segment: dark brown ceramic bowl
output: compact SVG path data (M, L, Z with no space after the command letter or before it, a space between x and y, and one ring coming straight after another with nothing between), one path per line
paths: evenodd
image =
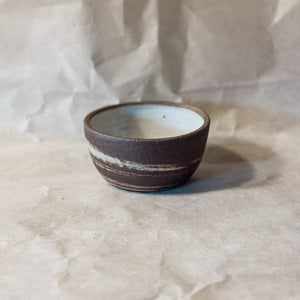
M110 106L96 110L87 115L84 121L85 134L88 141L90 153L95 166L107 181L116 186L125 189L137 191L157 191L171 188L184 184L198 166L204 152L208 134L210 121L208 115L200 109L182 104L167 102L143 102L141 103L129 103Z

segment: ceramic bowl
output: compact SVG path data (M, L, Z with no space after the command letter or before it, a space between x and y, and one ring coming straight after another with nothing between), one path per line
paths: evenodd
M155 191L168 189L184 184L198 166L204 152L208 134L210 121L208 115L201 109L171 102L142 102L140 103L128 103L104 107L94 111L87 115L84 122L85 135L89 143L89 150L93 161L97 169L109 183L124 189L138 191Z

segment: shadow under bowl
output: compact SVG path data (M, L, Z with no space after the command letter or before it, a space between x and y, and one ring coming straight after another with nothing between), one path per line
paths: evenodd
M156 102L127 103L109 106L96 110L87 115L84 121L85 135L89 143L89 150L93 161L97 169L109 183L124 189L136 191L155 191L169 189L184 184L197 168L202 158L206 144L210 121L208 115L201 109L181 104L170 102Z

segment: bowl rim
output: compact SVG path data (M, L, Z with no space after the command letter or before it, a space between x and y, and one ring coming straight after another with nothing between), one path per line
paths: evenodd
M99 134L106 137L112 138L117 140L128 141L141 141L145 142L162 141L178 140L179 139L190 137L207 129L208 129L210 123L210 119L208 115L204 110L194 106L188 105L184 103L173 102L169 101L144 101L142 102L128 102L111 105L102 107L92 111L84 118L84 125L87 129L91 131ZM203 125L197 129L187 133L170 137L152 138L141 138L123 137L106 133L102 131L91 126L91 121L92 117L104 111L120 107L127 106L132 106L135 105L163 105L168 106L179 107L194 111L201 116L204 120Z

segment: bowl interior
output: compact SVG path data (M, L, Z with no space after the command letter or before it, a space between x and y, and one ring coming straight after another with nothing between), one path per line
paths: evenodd
M199 114L192 110L186 108L168 105L151 104L139 105L128 105L115 107L100 112L91 117L90 123L92 127L106 134L120 137L149 139L154 138L162 138L173 137L189 133L198 129L204 124L204 118Z

